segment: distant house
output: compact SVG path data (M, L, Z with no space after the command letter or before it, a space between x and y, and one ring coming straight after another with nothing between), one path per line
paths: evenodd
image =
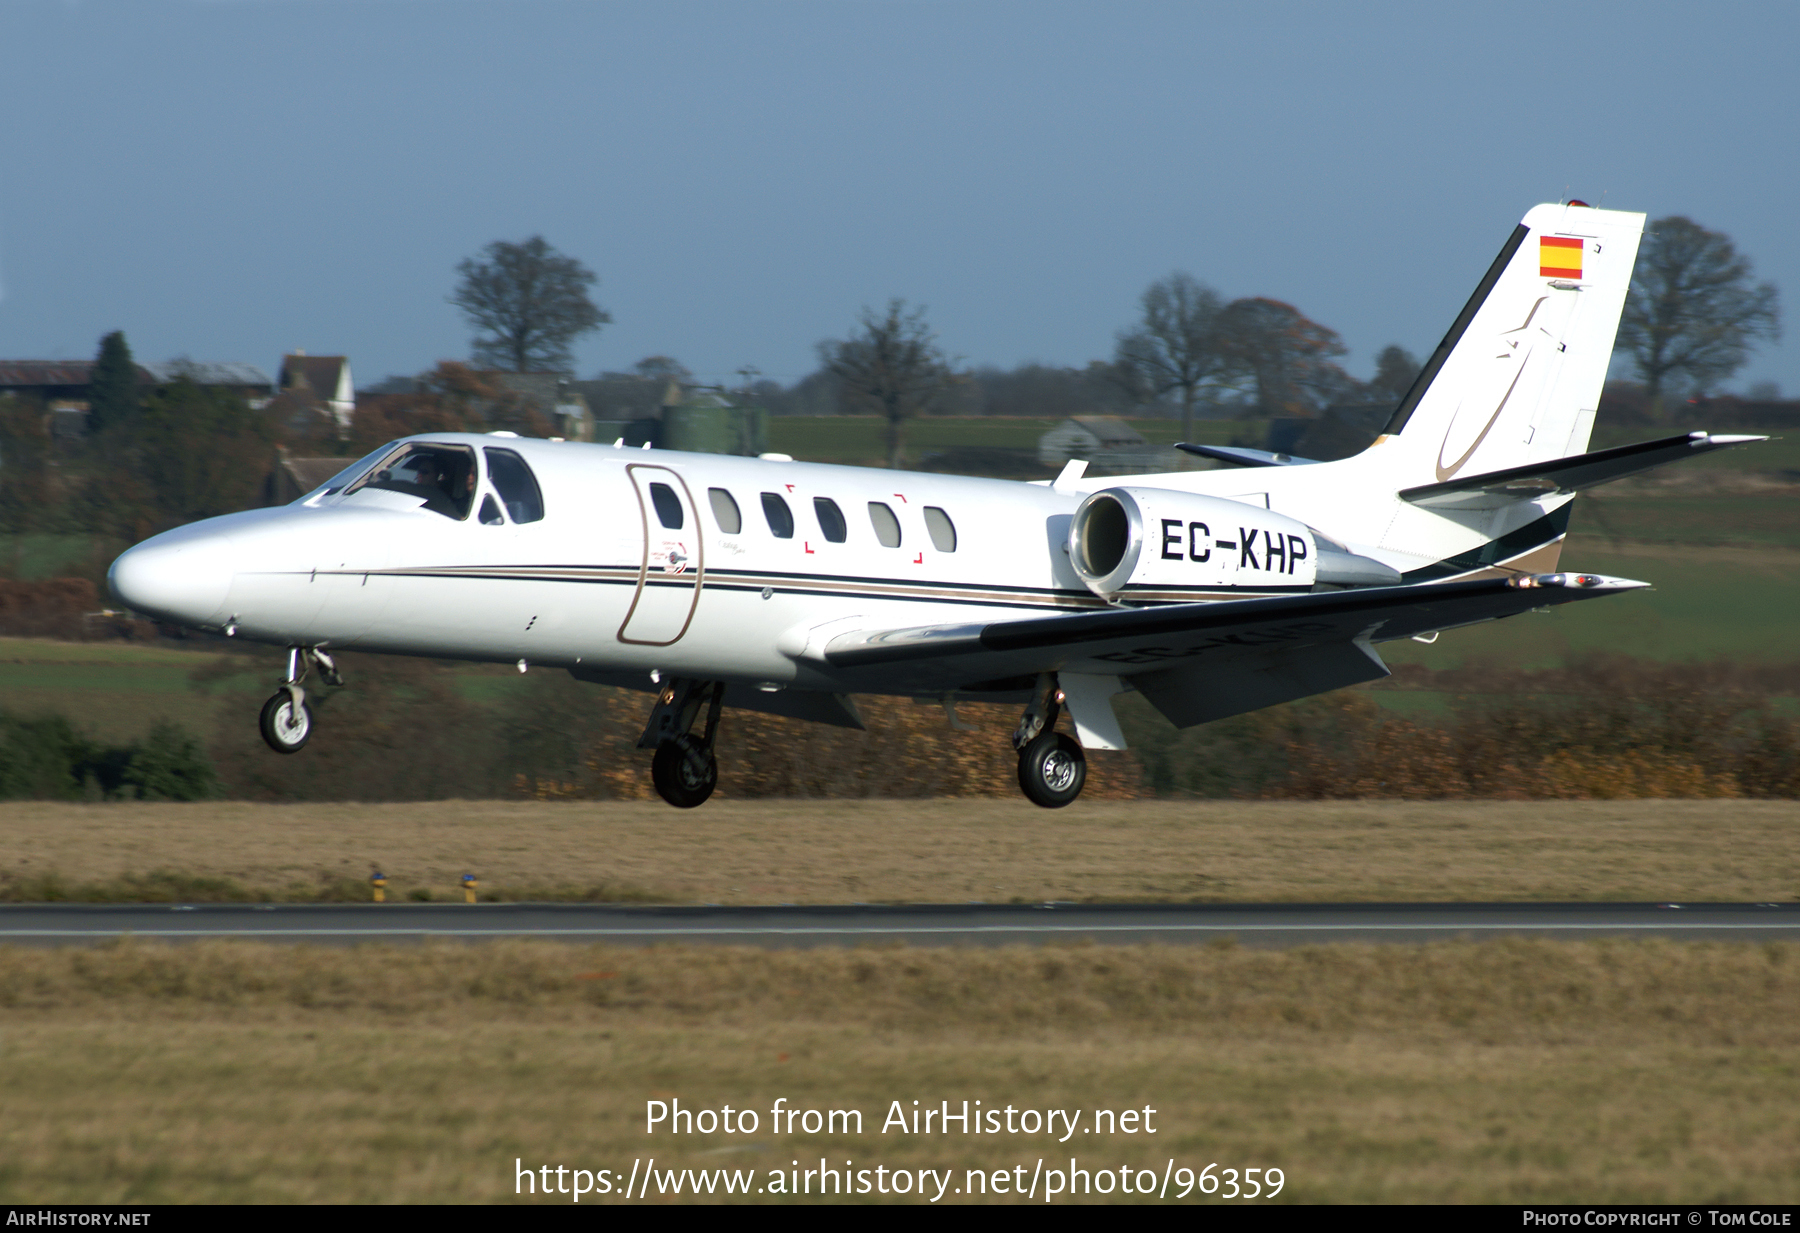
M1118 417L1102 416L1080 416L1071 418L1040 436L1038 444L1038 461L1044 466L1058 466L1075 457L1091 458L1099 452L1117 450L1140 450L1148 445L1147 440Z
M61 441L85 436L94 360L0 361L0 395L11 394L40 399L50 415L50 432ZM147 387L167 385L182 377L207 387L221 387L243 396L256 408L268 402L272 385L266 372L252 364L236 362L199 362L176 360L170 362L135 366L140 384Z
M1117 416L1077 416L1039 436L1037 458L1041 466L1058 467L1075 458L1088 460L1090 471L1122 473L1181 469L1187 456L1170 448L1154 445Z
M244 397L253 408L259 409L267 404L273 393L273 385L267 373L256 365L243 362L199 362L183 359L140 366L140 372L147 374L151 384L165 385L184 378L204 387L224 389Z
M283 356L278 382L279 392L301 405L316 405L336 421L341 435L348 432L355 406L355 388L348 359L344 356L309 356L302 350Z
M480 375L485 379L520 396L522 403L550 422L554 434L571 441L592 441L594 437L594 417L586 400L570 379L558 373L483 371Z
M80 402L85 412L94 361L76 361L0 360L0 393L41 398L47 405L56 402ZM148 383L152 378L140 365L140 380Z
M573 382L573 387L580 393L598 421L617 423L655 419L660 416L663 405L669 402L668 382L635 375L607 374L598 379ZM679 403L679 391L674 402Z
M47 426L52 438L60 442L76 440L84 436L89 408L88 396L93 361L0 361L0 396L11 394L40 400L49 417ZM146 380L148 375L139 369L140 380Z
M353 459L342 457L292 457L286 447L278 446L275 464L265 484L264 503L268 507L288 504L318 487L351 463Z

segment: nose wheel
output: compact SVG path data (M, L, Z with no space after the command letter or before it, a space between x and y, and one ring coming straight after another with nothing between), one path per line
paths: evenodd
M269 698L262 708L260 720L260 729L265 742L278 753L291 754L299 752L309 741L313 725L313 718L310 706L302 699L298 702L285 688Z
M1018 782L1025 796L1037 805L1047 808L1062 808L1077 799L1085 785L1085 755L1079 743L1071 737L1054 731L1064 697L1052 673L1039 676L1037 691L1014 733L1013 742L1018 752Z
M259 724L261 735L270 748L281 754L296 754L309 742L314 726L314 718L302 684L311 667L316 666L323 680L329 685L342 686L343 679L333 659L321 649L293 647L288 651L285 675L277 692L266 701L262 709Z

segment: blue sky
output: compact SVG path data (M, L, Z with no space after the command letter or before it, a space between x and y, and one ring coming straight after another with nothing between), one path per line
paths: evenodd
M1032 3L481 0L0 0L0 357L90 357L102 332L123 328L140 359L250 360L272 371L284 350L350 354L360 383L467 355L469 330L447 302L457 262L493 240L539 235L593 269L614 323L577 347L580 376L664 352L717 379L748 363L785 382L812 369L816 341L850 332L860 309L898 295L926 307L946 349L972 364L1079 363L1107 356L1149 281L1183 268L1227 294L1283 298L1343 335L1360 376L1387 342L1429 351L1518 217L1535 202L1573 196L1723 230L1784 293L1800 287L1794 119L1800 116L1800 6L1788 4ZM1764 347L1735 384L1771 379L1800 394L1800 343Z

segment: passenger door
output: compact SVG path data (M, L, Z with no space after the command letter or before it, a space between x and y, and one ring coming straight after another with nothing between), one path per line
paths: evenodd
M689 628L703 584L704 566L704 538L694 498L683 478L669 467L633 463L626 468L635 489L644 533L642 557L634 597L617 635L619 642L664 647L678 641Z

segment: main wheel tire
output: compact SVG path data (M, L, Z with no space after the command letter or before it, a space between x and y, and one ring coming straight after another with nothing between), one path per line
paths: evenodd
M665 801L679 808L694 808L705 802L715 789L718 779L717 759L709 752L701 750L701 742L690 734L660 743L653 756L652 774L655 787Z
M273 751L284 754L298 753L309 741L313 726L313 718L310 706L303 701L296 710L291 696L285 689L274 694L263 706L260 718L260 730L265 741Z
M1021 789L1030 800L1044 808L1060 808L1073 802L1079 795L1085 783L1085 756L1079 743L1067 735L1046 731L1029 743L1019 756L1018 778Z

